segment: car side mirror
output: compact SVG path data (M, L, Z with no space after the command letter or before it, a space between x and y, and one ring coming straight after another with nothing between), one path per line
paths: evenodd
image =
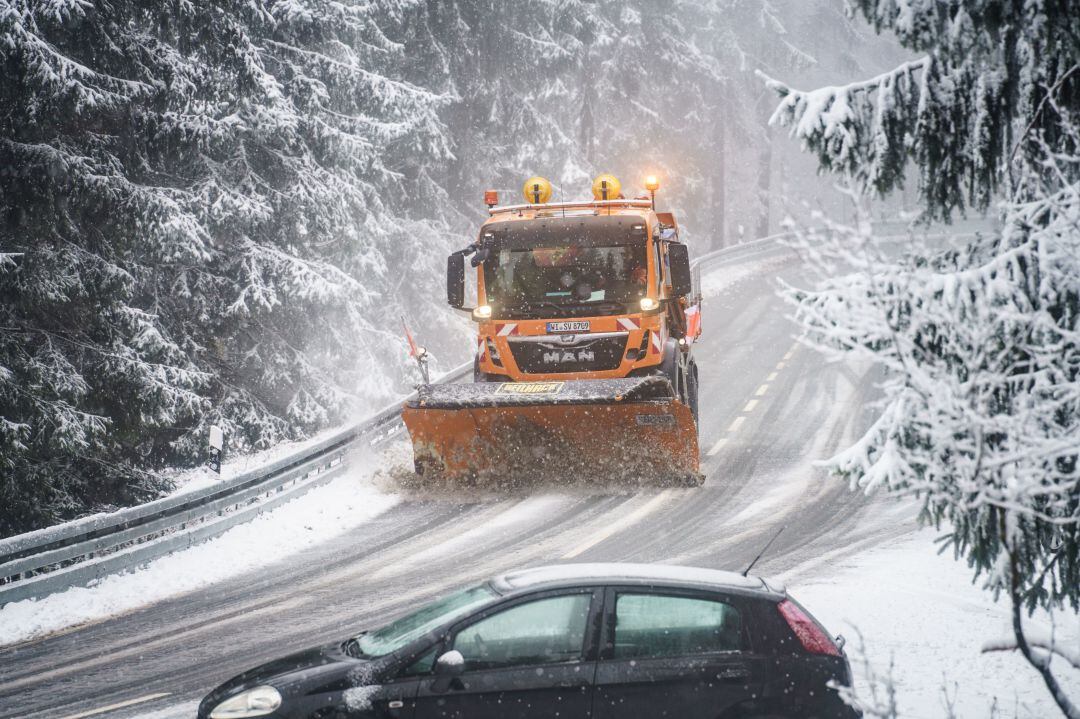
M458 251L448 256L447 263L447 301L450 306L459 309L464 306L465 282L464 255Z
M465 660L462 654L457 650L450 650L439 656L435 663L434 672L436 676L454 677L462 675L465 670Z
M430 691L434 693L444 693L456 686L460 689L461 683L460 677L465 671L465 660L462 654L456 650L451 650L439 656L434 665L434 673L435 677L430 687Z
M667 248L668 258L668 263L670 270L670 279L674 296L682 297L691 293L693 288L688 249L687 245L679 243L670 243Z

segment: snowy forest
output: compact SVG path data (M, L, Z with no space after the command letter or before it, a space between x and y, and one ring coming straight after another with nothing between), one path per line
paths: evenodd
M525 176L543 173L566 198L582 196L595 172L611 171L632 181L650 171L664 176L664 200L678 211L697 252L770 234L789 213L834 202L828 183L813 182L815 166L768 121L776 98L756 73L812 84L882 71L906 55L832 0L633 0L297 2L0 0L0 154L0 505L0 536L153 497L169 487L159 470L203 462L209 425L223 426L232 452L264 448L332 426L407 392L413 381L400 328L402 315L444 369L468 358L467 324L444 308L440 287L446 253L466 244L483 214L482 192L491 187L513 198ZM787 210L776 198L788 193L795 200Z

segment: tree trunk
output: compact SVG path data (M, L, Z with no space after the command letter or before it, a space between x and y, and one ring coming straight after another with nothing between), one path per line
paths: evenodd
M767 125L764 134L765 141L760 157L758 182L761 207L755 238L762 238L768 236L770 231L770 219L772 180L772 148L773 132Z
M713 197L713 235L710 245L712 249L718 249L726 246L726 230L727 226L726 205L726 179L727 159L726 136L726 117L724 100L717 104L714 145L716 149L717 167L712 189Z

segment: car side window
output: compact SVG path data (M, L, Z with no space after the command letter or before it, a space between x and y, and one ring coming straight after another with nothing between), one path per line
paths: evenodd
M686 596L651 594L619 593L616 597L613 658L618 659L683 656L743 650L742 621L738 610L727 602Z
M437 656L438 648L437 646L418 658L410 665L400 672L399 676L403 677L418 676L429 674L433 668Z
M455 638L453 647L464 656L466 671L519 666L529 666L581 660L591 598L591 593L544 598L517 605L487 617L461 630Z

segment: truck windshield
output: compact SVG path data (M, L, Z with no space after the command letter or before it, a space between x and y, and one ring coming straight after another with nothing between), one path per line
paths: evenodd
M622 305L635 304L647 293L646 249L643 243L606 246L567 246L537 247L529 249L501 248L493 250L484 263L484 276L487 299L499 314L529 312L551 315L553 310L572 312L577 311L604 313L623 310Z

